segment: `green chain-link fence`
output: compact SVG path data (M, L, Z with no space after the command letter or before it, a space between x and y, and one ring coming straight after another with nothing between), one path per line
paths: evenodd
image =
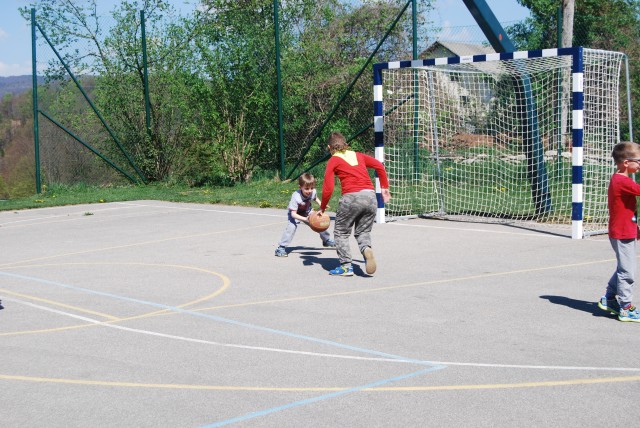
M220 0L209 3L226 8L199 10L187 18L162 10L139 11L123 7L110 16L73 15L59 7L36 10L36 67L46 82L37 88L39 158L43 185L81 183L105 185L152 180L180 180L194 185L231 183L259 176L294 178L305 170L323 169L325 136L336 129L348 136L353 148L373 153L371 65L376 62L411 58L413 49L411 1L394 1L356 6L347 1L304 2L281 5L277 22L274 18L274 1L260 0L251 9ZM477 54L488 48L486 38L478 26L453 27L443 30L421 20L431 2L418 0L418 58ZM0 189L7 198L35 187L36 172L33 166L33 147L18 149L13 142L3 141L4 156L0 162ZM31 185L8 187L8 176L19 167L30 169ZM556 41L549 36L534 47L514 37L519 49L555 47ZM282 123L278 121L278 84L276 64L281 68ZM522 30L523 22L502 22L508 32ZM575 39L586 39L579 28L574 28ZM277 50L274 23L280 26ZM632 75L640 66L631 58ZM639 48L633 43L629 48L635 53Z

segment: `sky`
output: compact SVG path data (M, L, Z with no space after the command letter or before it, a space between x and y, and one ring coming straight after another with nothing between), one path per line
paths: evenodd
M24 21L18 12L18 8L29 6L32 0L1 0L3 5L0 15L0 77L31 74L31 33L30 24ZM445 32L448 27L457 27L474 25L475 21L462 0L435 0L434 9L428 18L437 26L442 27ZM485 0L500 22L515 21L525 19L528 15L528 10L518 4L516 0ZM107 14L120 1L116 0L98 0L99 14ZM185 0L169 0L180 10L185 10Z

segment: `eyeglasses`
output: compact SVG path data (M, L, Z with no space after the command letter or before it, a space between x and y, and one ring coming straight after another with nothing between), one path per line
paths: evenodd
M639 164L640 164L640 158L630 158L628 159L625 160L632 162L635 162Z

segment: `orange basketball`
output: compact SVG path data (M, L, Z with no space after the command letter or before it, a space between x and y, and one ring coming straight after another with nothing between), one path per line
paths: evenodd
M309 226L313 230L317 232L322 232L328 229L331 221L329 215L325 213L318 215L318 212L315 211L311 211L308 217Z

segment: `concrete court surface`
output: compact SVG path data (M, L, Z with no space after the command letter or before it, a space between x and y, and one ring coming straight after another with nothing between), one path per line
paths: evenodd
M6 308L0 312L0 426L17 427L415 427L599 426L634 423L640 415L640 324L623 323L599 310L595 304L615 266L615 257L605 236L579 240L512 226L417 219L375 225L372 239L379 270L368 278L353 238L354 277L330 277L327 272L336 265L335 249L323 248L317 235L305 226L299 228L287 258L275 258L273 252L285 225L285 210L145 201L0 212L0 298Z

